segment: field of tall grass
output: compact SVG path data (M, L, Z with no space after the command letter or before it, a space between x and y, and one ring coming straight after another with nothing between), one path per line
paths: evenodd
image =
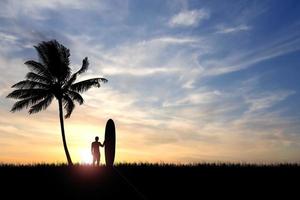
M290 195L297 194L298 189L297 183L300 179L300 165L291 163L273 164L254 164L242 163L238 164L230 163L205 163L183 164L153 163L118 163L113 167L107 167L103 165L96 167L85 165L76 164L70 167L65 164L38 164L26 165L0 164L1 192L2 195L8 195L12 198L16 197L41 199L46 198L89 199L87 198L104 199L118 199L122 198L127 199L175 199L179 198L190 199L200 199L209 195L210 199L215 197L232 198L239 198L241 193L245 197L267 197L276 196L284 194L286 198Z

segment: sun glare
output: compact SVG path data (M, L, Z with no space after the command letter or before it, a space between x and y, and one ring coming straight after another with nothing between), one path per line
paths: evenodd
M87 150L80 150L79 155L80 153L80 163L83 164L91 164L92 162L92 157L91 152L90 152Z

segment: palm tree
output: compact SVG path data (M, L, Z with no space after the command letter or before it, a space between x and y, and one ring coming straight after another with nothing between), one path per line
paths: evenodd
M55 97L58 102L60 123L63 145L68 164L72 166L72 161L67 146L64 128L63 108L65 109L66 113L64 117L69 118L75 106L74 101L80 104L79 105L83 104L84 100L80 94L94 86L99 87L101 82L104 83L108 80L104 78L96 78L84 80L85 81L75 82L77 77L81 74L87 71L89 63L87 57L83 59L81 68L75 73L71 74L70 61L69 59L70 55L70 50L55 40L52 40L47 42L42 42L36 46L34 46L38 54L40 62L32 60L26 61L25 63L28 67L30 71L26 76L26 80L21 81L13 85L12 88L17 88L8 95L7 98L19 99L12 107L11 112L19 111L24 108L29 108L29 114L36 113L46 109L51 103L54 98Z

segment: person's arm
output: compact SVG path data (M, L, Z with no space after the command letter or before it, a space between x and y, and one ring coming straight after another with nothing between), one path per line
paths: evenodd
M105 143L104 141L103 144L101 142L100 145L102 147L104 147Z
M93 144L91 144L91 153L93 156Z

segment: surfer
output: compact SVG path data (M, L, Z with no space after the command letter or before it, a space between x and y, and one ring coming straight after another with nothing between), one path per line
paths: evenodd
M101 146L102 148L104 145L105 144L101 144L99 141L99 137L97 136L96 135L95 140L96 141L92 142L91 148L91 152L93 156L93 164L94 166L96 161L97 165L98 167L100 163L100 151L99 147Z

